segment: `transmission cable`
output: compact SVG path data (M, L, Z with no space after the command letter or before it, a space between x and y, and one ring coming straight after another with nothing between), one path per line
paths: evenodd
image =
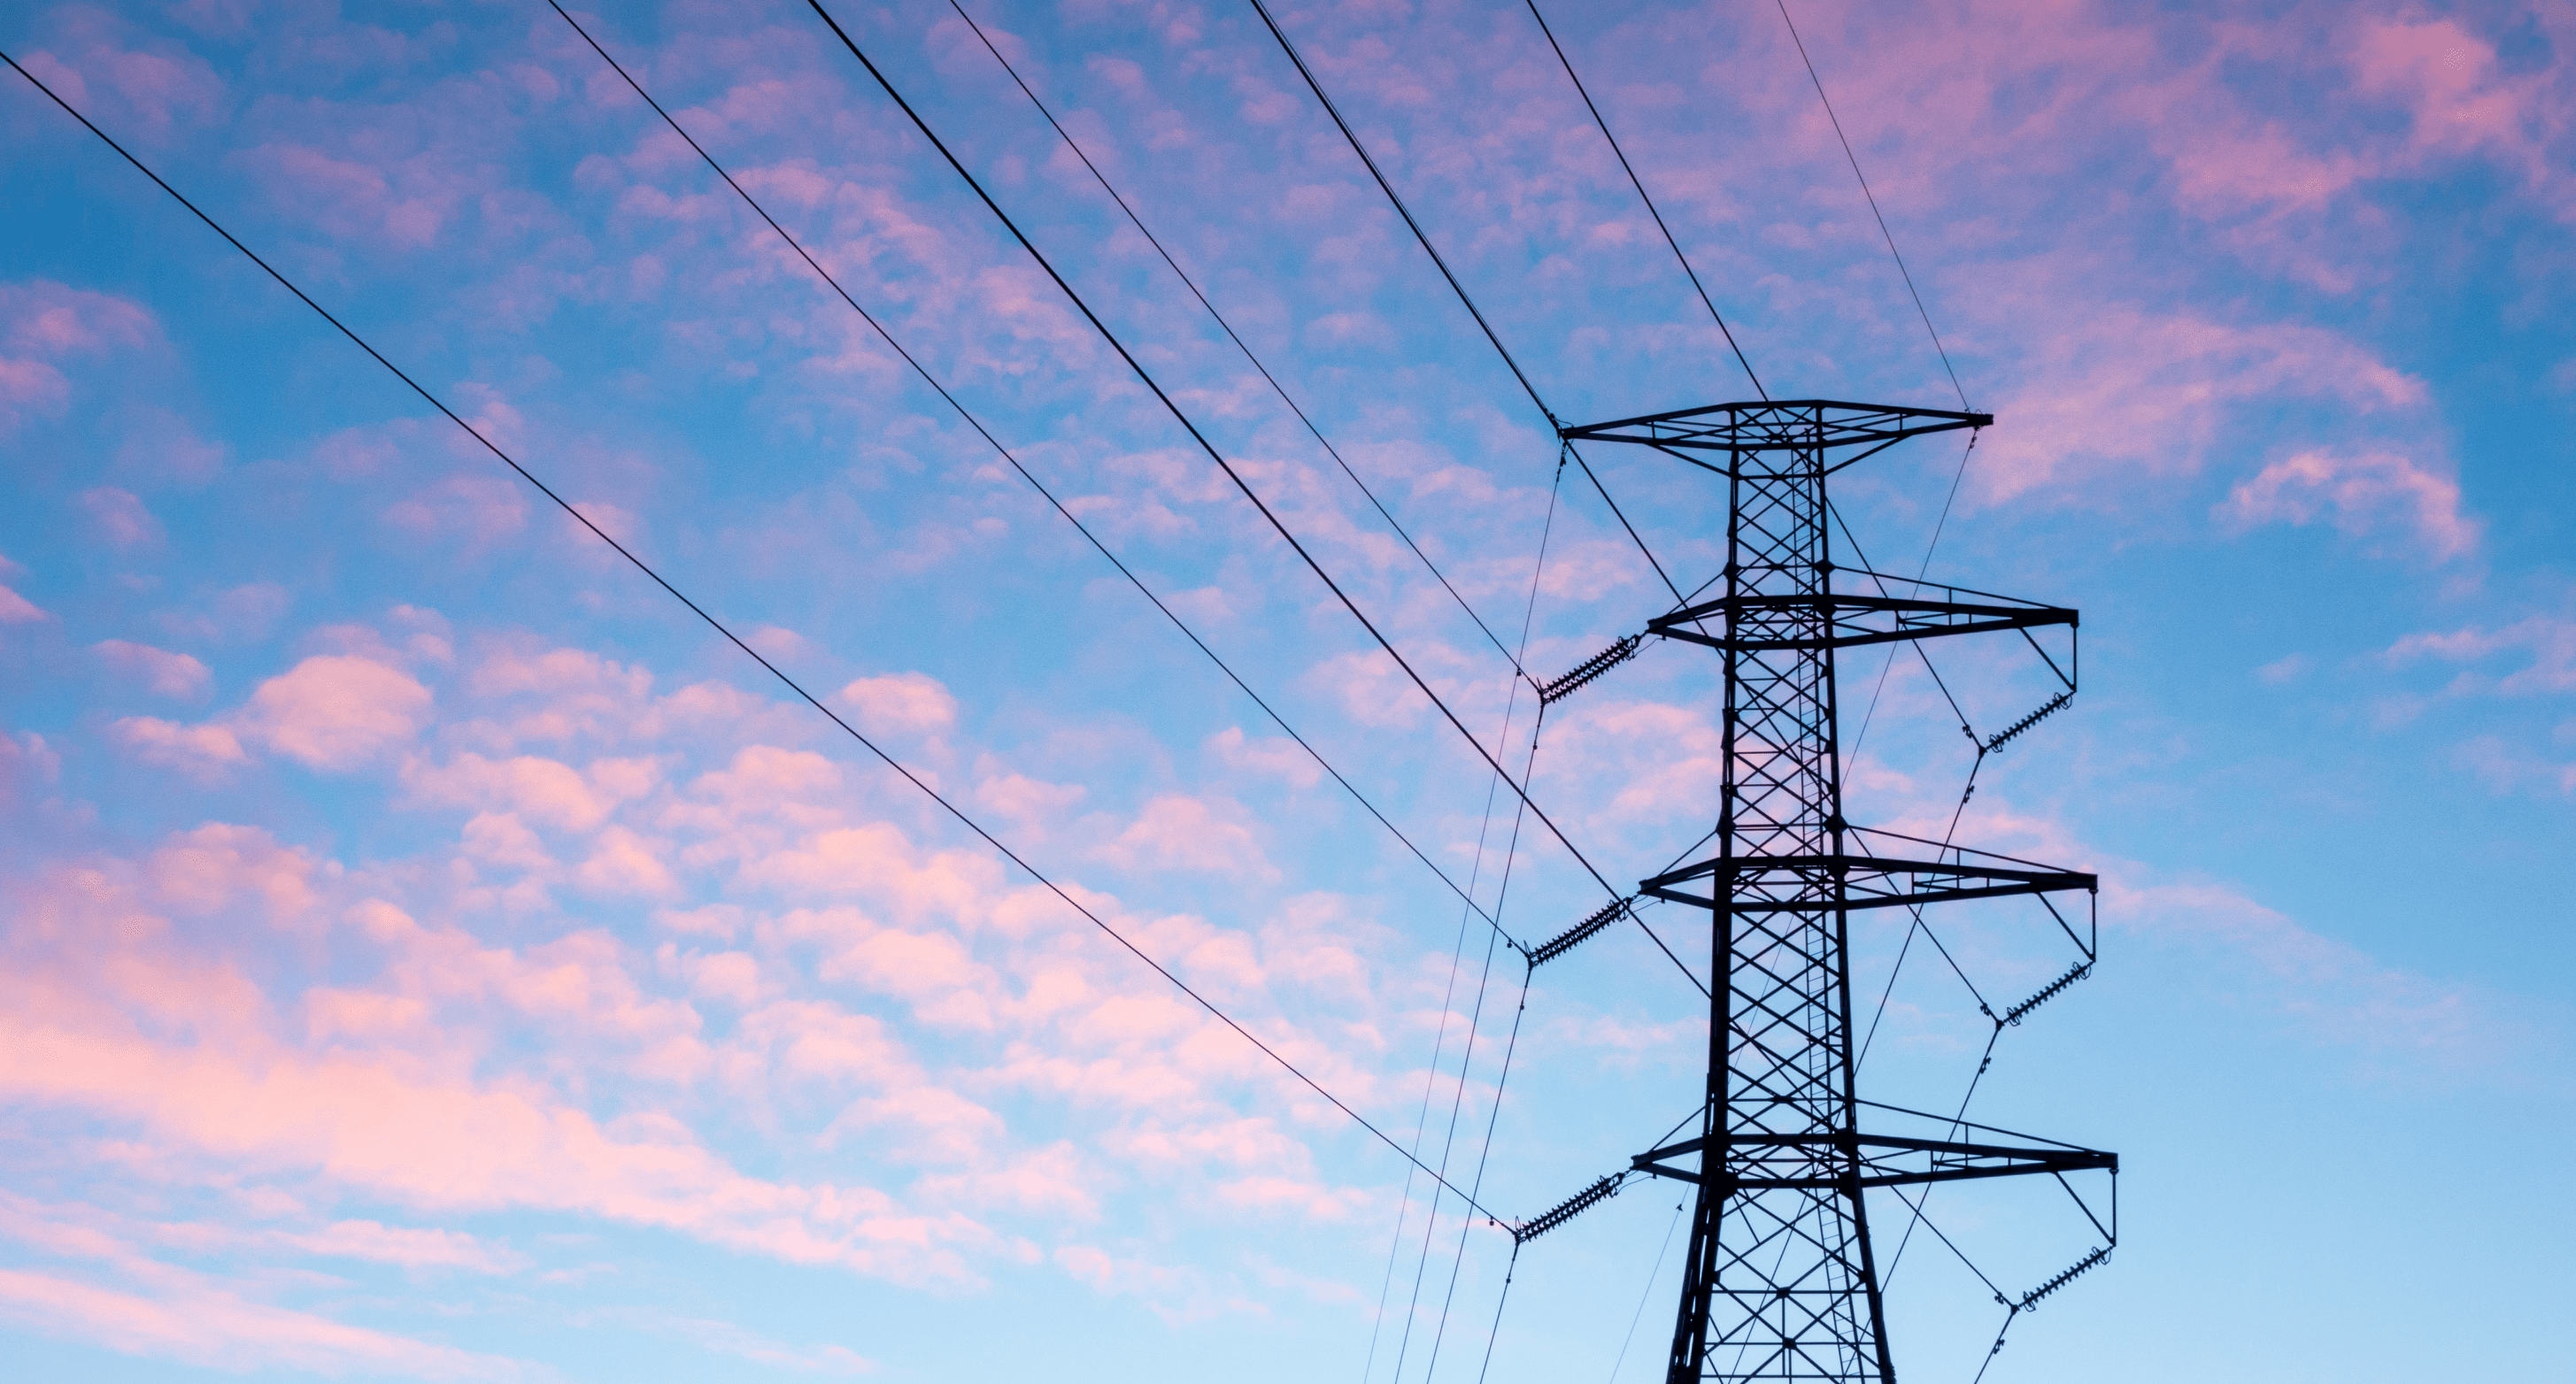
M1633 1338L1652 1293L1655 1280L1660 1276L1661 1267L1683 1210L1683 1202L1677 1201L1664 1238L1632 1319L1630 1326L1605 1384L1616 1384L1618 1373L1633 1342Z
M1533 0L1525 1L1559 61L1667 242L1759 396L1768 402L1770 398L1742 349L1647 192L1642 181L1582 81Z
M1526 1014L1529 982L1535 967L1525 967L1519 986L1506 1049L1495 1080L1494 1093L1470 1188L1481 1193L1481 1184L1489 1164L1490 1154L1521 1026ZM1468 1234L1473 1219L1462 1218L1450 1275L1424 1376L1425 1384L1434 1377L1462 1272ZM1527 810L1525 805L1516 805L1510 834L1506 847L1495 907L1498 915L1504 910ZM1521 646L1524 653L1534 629L1536 601L1540 593L1548 549L1547 538L1552 532L1552 522L1542 539L1525 607ZM1546 703L1542 697L1533 722L1523 776L1525 780L1532 778L1546 715ZM1483 973L1480 980L1476 1014L1480 1016L1493 958L1490 940ZM1463 1105L1468 1070L1462 1063L1458 1092L1451 1117L1453 1134L1459 1107ZM1499 1331L1500 1301L1493 1330ZM1514 688L1512 701L1516 704L1518 687ZM1561 485L1562 469L1560 465L1557 474ZM1426 1233L1426 1264L1429 1238ZM1393 1384L1401 1384L1399 1365L1398 1378Z
M952 6L1029 100L1222 330L1327 453L1494 647L1513 663L1515 671L1528 676L1515 657L1314 422L1155 235L1145 225L1136 211L1039 97L958 0L951 0Z
M1261 0L1249 1L1333 122L1508 368L1553 430L1562 431L1562 421L1549 409L1528 377L1381 169L1353 128L1324 89L1298 49ZM1656 573L1679 599L1679 590L1578 452L1573 451L1569 442L1566 446Z
M1970 408L1961 384L1895 242L1824 88L1820 78L1783 0L1774 0L1846 156L1915 305L1964 409Z
M547 0L572 28L797 254L932 389L1195 646L1354 799L1479 916L1494 928L1500 925L1444 869L1421 849L1263 698L998 439L871 314L691 134L555 0Z
M1369 1352L1364 1362L1363 1384L1373 1376L1373 1365L1382 1334L1386 1305L1404 1238L1412 1191L1412 1179L1408 1174L1399 1203L1399 1213L1373 1325ZM1423 1098L1418 1111L1415 1138L1417 1152L1427 1124L1427 1111L1435 1088L1439 1062L1454 997L1455 979L1462 959L1465 933L1464 918L1456 941L1448 985L1444 991L1442 1017L1431 1065L1426 1071ZM1534 610L1552 540L1553 520L1562 486L1562 466L1557 468L1531 579L1519 654L1512 656L1516 664L1524 654L1534 626ZM1489 781L1488 799L1482 810L1471 884L1479 882L1499 781ZM1516 852L1523 811L1515 811L1511 853L1506 855L1502 886L1498 891L1495 914L1500 915L1507 896L1511 861ZM1520 685L1516 680L1512 685L1497 746L1507 748ZM1409 1296L1403 1342L1408 1343L1413 1315L1419 1303L1419 1273ZM1537 738L1544 721L1545 704L1542 699L1532 731L1531 761L1533 765ZM1504 1059L1503 1072L1507 1079L1511 1051L1516 1049L1516 1017L1514 1040ZM1395 1374L1400 1382L1404 1344L1400 1344ZM1489 978L1492 955L1490 945L1485 961L1485 976ZM1476 1012L1481 1013L1484 983L1481 979ZM1436 1224L1437 1195L1427 1217ZM1466 1076L1466 1064L1462 1061L1461 1094ZM1526 973L1522 990L1522 1005L1526 1003ZM1480 1186L1483 1161L1480 1155L1478 1181ZM1518 949L1525 958L1529 953L1527 947ZM1491 1126L1486 1146L1490 1148Z
M928 798L941 809L1307 1087L1478 1211L1486 1209L1426 1166L1383 1131L1190 986L852 725L562 496L270 264L2 50L0 58L58 106L377 363L634 568Z
M1339 584L1161 386L995 200L818 0L807 0L810 7L992 213L1146 387L1273 528L1480 757L1507 784L1575 860L1613 898L1625 897L1529 796L1525 786L1511 779L1501 764Z
M1532 401L1547 418L1552 428L1559 425L1556 417L1543 402L1531 381L1496 333L1354 131L1322 87L1294 45L1261 0L1249 1L1375 180Z

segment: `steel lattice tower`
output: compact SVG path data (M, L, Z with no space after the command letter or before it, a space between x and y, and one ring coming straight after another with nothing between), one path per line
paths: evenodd
M1705 1103L1682 1127L1698 1133L1637 1155L1630 1170L1697 1185L1668 1380L1894 1381L1865 1192L2019 1173L2116 1169L2116 1156L2069 1145L2022 1147L1959 1140L1984 1128L1863 1101L1855 1089L1849 925L1853 911L2007 895L2084 891L2088 913L2095 877L1850 825L1843 813L1836 656L1850 647L1978 632L2076 625L2076 612L1889 576L1836 561L1826 487L1832 473L1911 436L1990 425L1990 415L1822 401L1739 403L1563 429L1566 441L1642 444L1722 477L1729 495L1722 596L1685 604L1647 624L1648 634L1714 648L1724 658L1724 766L1713 857L1640 883L1639 895L1708 909L1714 958Z

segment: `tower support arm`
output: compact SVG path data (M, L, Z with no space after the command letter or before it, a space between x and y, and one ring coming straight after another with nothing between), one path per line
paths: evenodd
M1778 595L1735 595L1681 607L1647 622L1647 633L1730 652L1803 651L1846 648L1932 637L2081 624L2075 609L2021 604L1991 604L1838 593ZM1699 627L1706 618L1728 616L1724 628L1752 632L1712 636ZM1893 617L1885 627L1874 627L1862 621L1873 615ZM1761 619L1765 617L1806 616L1806 620ZM1803 631L1781 638L1789 630Z
M2096 874L2016 865L1943 863L1841 853L1711 859L1640 882L1639 895L1704 907L1716 907L1713 896L1684 892L1677 886L1724 877L1738 885L1725 905L1737 914L1858 910L2099 888ZM1829 901L1817 898L1766 900L1745 892L1740 885L1765 877L1818 882L1839 877L1847 884L1841 899Z
M1752 1151L1750 1158L1725 1157L1716 1178L1723 1192L1787 1189L1881 1188L2031 1174L2118 1170L2117 1154L2071 1146L2034 1148L1856 1133L1815 1134L1737 1134L1686 1139L1633 1157L1633 1171L1698 1185L1707 1183L1706 1153L1711 1149ZM1695 1154L1703 1155L1701 1170L1675 1166L1669 1160ZM1924 1167L1902 1167L1896 1161L1914 1154L1928 1155Z

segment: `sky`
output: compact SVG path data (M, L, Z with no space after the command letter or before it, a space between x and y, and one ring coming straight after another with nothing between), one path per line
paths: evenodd
M1065 892L1008 862L11 73L0 96L0 816L0 1346L13 1379L1104 1379L1653 1380L1675 1295L1674 1185L1639 1182L1518 1252L1358 1121L1522 1218L1614 1171L1696 1107L1707 1010L1644 930L1624 925L1528 972L1443 877L1528 941L1597 908L1600 891L1050 282L806 7L783 0L597 5L574 14L1017 461L998 455L541 1L37 4L0 16L0 46L577 509ZM1882 568L2082 609L2082 692L1966 780L1971 748L2048 697L2045 668L1992 640L1843 668L1849 815L2098 873L2099 966L1999 1037L1976 1005L2034 994L2071 963L2044 916L1991 904L1934 917L1945 965L1898 919L1854 920L1855 1003L1876 1010L1863 1094L2011 1128L2120 1153L2118 1252L1995 1335L2002 1309L2103 1242L2055 1189L2002 1178L1906 1207L1874 1200L1898 1368L1908 1380L2387 1380L2558 1372L2570 1125L2576 794L2576 13L2546 4L1861 5L1788 7L1920 298L1911 293L1775 6L1560 4L1548 21L1770 392L1992 412L1976 443L1920 438L1835 477L1849 542ZM1337 465L943 0L833 7L855 39L1386 638L1610 879L1651 875L1712 825L1718 771L1715 656L1655 642L1532 725L1503 645L1546 678L1660 614L1671 598L1246 5L1103 0L968 8L1349 467ZM1550 409L1573 423L1747 398L1752 389L1525 7L1391 0L1275 10ZM1605 490L1685 590L1722 564L1724 493L1662 456L1592 449ZM1112 929L1314 1080L1305 1086L1105 932ZM1643 915L1703 975L1706 918Z

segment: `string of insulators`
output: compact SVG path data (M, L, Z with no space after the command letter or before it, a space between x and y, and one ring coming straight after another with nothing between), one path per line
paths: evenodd
M1564 954L1604 929L1625 911L1631 900L1621 899L1611 903L1541 946L1525 953L1529 967L1533 969Z
M1626 1173L1604 1177L1558 1206L1515 1227L1508 1227L1517 1244L1524 1244L1558 1227L1590 1207L1616 1194L1625 1179Z
M1588 659L1566 674L1540 687L1539 692L1543 705L1552 704L1578 690L1616 665L1633 657L1643 641L1643 635L1632 635L1619 640L1608 648Z
M2015 1313L2032 1309L2038 1301L2055 1292L2080 1275L2106 1261L2110 1253L2109 1247L2096 1247L2082 1259L2023 1296L2018 1302L2007 1302L1998 1294L1997 1301L2006 1305Z
M2088 961L2074 966L2066 973L2027 999L2007 1011L2000 1023L2017 1026L2022 1017L2089 974L2092 963Z
M2050 715L2070 704L2072 693L2061 692L2037 709L1986 741L1981 748L1987 753L1993 753L2006 743L2022 734Z

